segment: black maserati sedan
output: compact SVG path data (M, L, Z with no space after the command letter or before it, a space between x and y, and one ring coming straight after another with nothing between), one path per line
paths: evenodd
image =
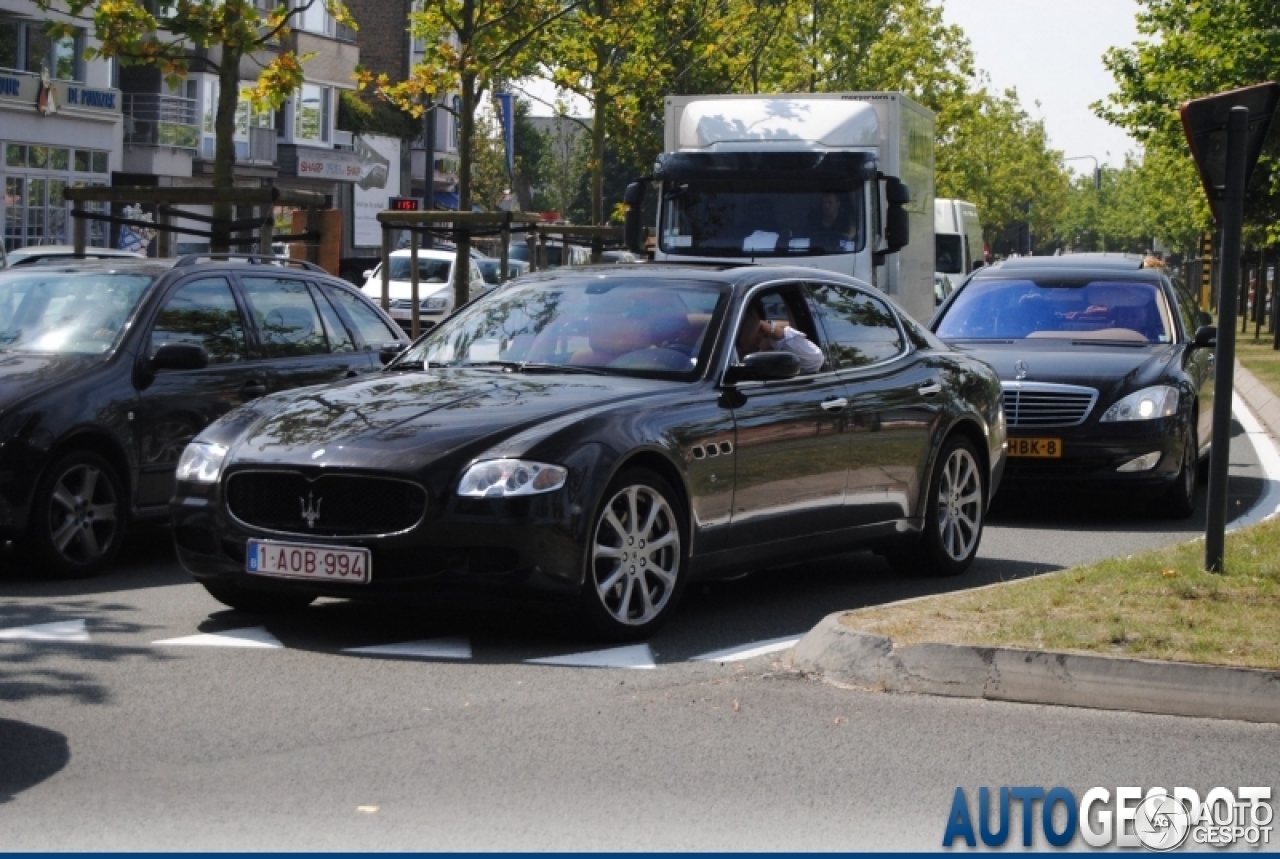
M215 259L190 256L176 260L104 259L89 261L52 260L0 270L0 544L14 542L30 556L26 569L50 577L86 576L100 570L119 549L129 523L167 518L178 460L187 443L208 424L236 406L271 392L374 372L409 343L389 317L352 286L309 264L256 257Z
M1159 267L1144 267L1144 258L1111 253L1015 258L976 271L941 307L930 325L936 334L958 350L993 365L1001 379L1009 440L1007 484L1053 492L1072 487L1104 488L1153 503L1160 515L1183 519L1194 512L1198 467L1211 442L1215 329L1189 290Z
M876 290L856 280L810 269L629 264L570 268L522 277L473 301L433 329L378 375L262 398L227 415L200 434L182 454L172 512L180 562L222 603L262 613L300 608L320 596L375 600L434 600L465 592L473 598L538 597L575 608L597 634L620 641L647 636L670 614L687 582L860 547L880 550L899 568L959 575L976 556L988 503L1003 469L1005 438L998 379L988 366L945 345Z

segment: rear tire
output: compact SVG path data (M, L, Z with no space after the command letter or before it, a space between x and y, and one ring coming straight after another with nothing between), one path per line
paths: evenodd
M32 553L41 573L48 578L70 579L94 576L115 557L124 539L127 521L128 503L125 489L114 467L103 457L88 451L75 451L60 458L43 475L36 490L28 533Z
M211 596L228 607L245 612L257 614L285 614L302 610L312 603L316 597L304 594L279 593L246 589L232 583L216 581L202 581L201 584Z
M965 436L953 435L943 445L927 490L923 530L918 542L908 547L893 548L884 555L896 572L909 575L948 577L961 575L972 563L980 545L987 507L987 492L975 446Z
M581 607L582 618L593 632L611 641L632 641L647 638L672 614L685 584L686 548L683 508L677 495L663 478L651 470L636 468L622 472L607 487L589 533Z

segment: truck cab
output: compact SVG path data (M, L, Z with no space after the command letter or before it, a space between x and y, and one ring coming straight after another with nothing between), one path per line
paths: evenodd
M933 312L933 115L898 93L846 93L762 96L703 96L667 97L664 149L650 178L660 192L654 254L656 260L724 262L731 261L809 266L858 277L892 296L913 316L926 321ZM629 219L637 218L645 184L636 182L628 190ZM637 220L628 237L640 233Z

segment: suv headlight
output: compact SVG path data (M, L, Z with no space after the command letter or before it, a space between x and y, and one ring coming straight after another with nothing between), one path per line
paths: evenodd
M449 298L442 296L432 296L421 301L421 308L428 310L442 310L446 308L449 302Z
M1101 422L1111 422L1145 420L1172 416L1177 412L1179 399L1178 388L1161 385L1142 389L1126 396L1111 406L1102 416Z
M513 459L498 459L476 463L467 470L460 481L457 492L460 496L478 498L519 497L554 491L562 487L567 477L567 469L559 466L530 461Z
M222 466L228 451L227 446L216 444L193 442L186 447L178 463L176 476L179 481L188 481L200 483L216 483L219 478Z

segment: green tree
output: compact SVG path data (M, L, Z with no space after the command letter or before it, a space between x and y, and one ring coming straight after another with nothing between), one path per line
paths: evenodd
M408 31L425 45L424 57L410 71L409 80L393 82L384 74L375 76L363 70L357 74L362 85L417 116L422 116L424 99L455 91L459 96L459 211L470 211L473 200L473 180L477 111L484 93L501 81L528 76L548 40L548 29L576 7L576 2L562 3L555 0L433 0L412 14ZM467 262L471 244L470 237L464 233L458 236L454 285L456 302L460 307L468 298Z
M1148 155L1166 167L1176 162L1175 155L1190 163L1190 155L1181 130L1178 107L1188 100L1280 78L1280 4L1272 0L1140 0L1137 29L1144 38L1127 48L1113 48L1104 55L1104 62L1115 78L1118 92L1093 107L1100 116L1130 131L1145 147ZM1253 176L1246 215L1255 240L1280 241L1280 134L1273 133ZM1187 168L1181 167L1176 174L1178 187L1186 186ZM1176 216L1176 205L1162 205L1153 211ZM1160 227L1176 233L1183 229L1176 217L1170 225ZM1206 218L1200 228L1210 226Z
M253 0L174 0L165 3L146 0L35 0L41 10L67 17L46 25L51 37L73 36L78 25L87 25L98 45L85 49L86 58L116 58L122 64L157 67L172 83L186 76L194 60L218 76L218 97L214 122L215 146L212 186L221 189L233 188L235 123L241 95L241 59L250 57L261 67L250 95L256 109L278 109L303 83L302 58L292 44L290 21L314 7L322 4L338 23L356 30L356 23L340 0L308 0L295 6L282 3L269 12L260 12ZM227 235L216 229L212 246L215 251L227 251ZM228 203L215 206L214 216L229 219L232 213Z

